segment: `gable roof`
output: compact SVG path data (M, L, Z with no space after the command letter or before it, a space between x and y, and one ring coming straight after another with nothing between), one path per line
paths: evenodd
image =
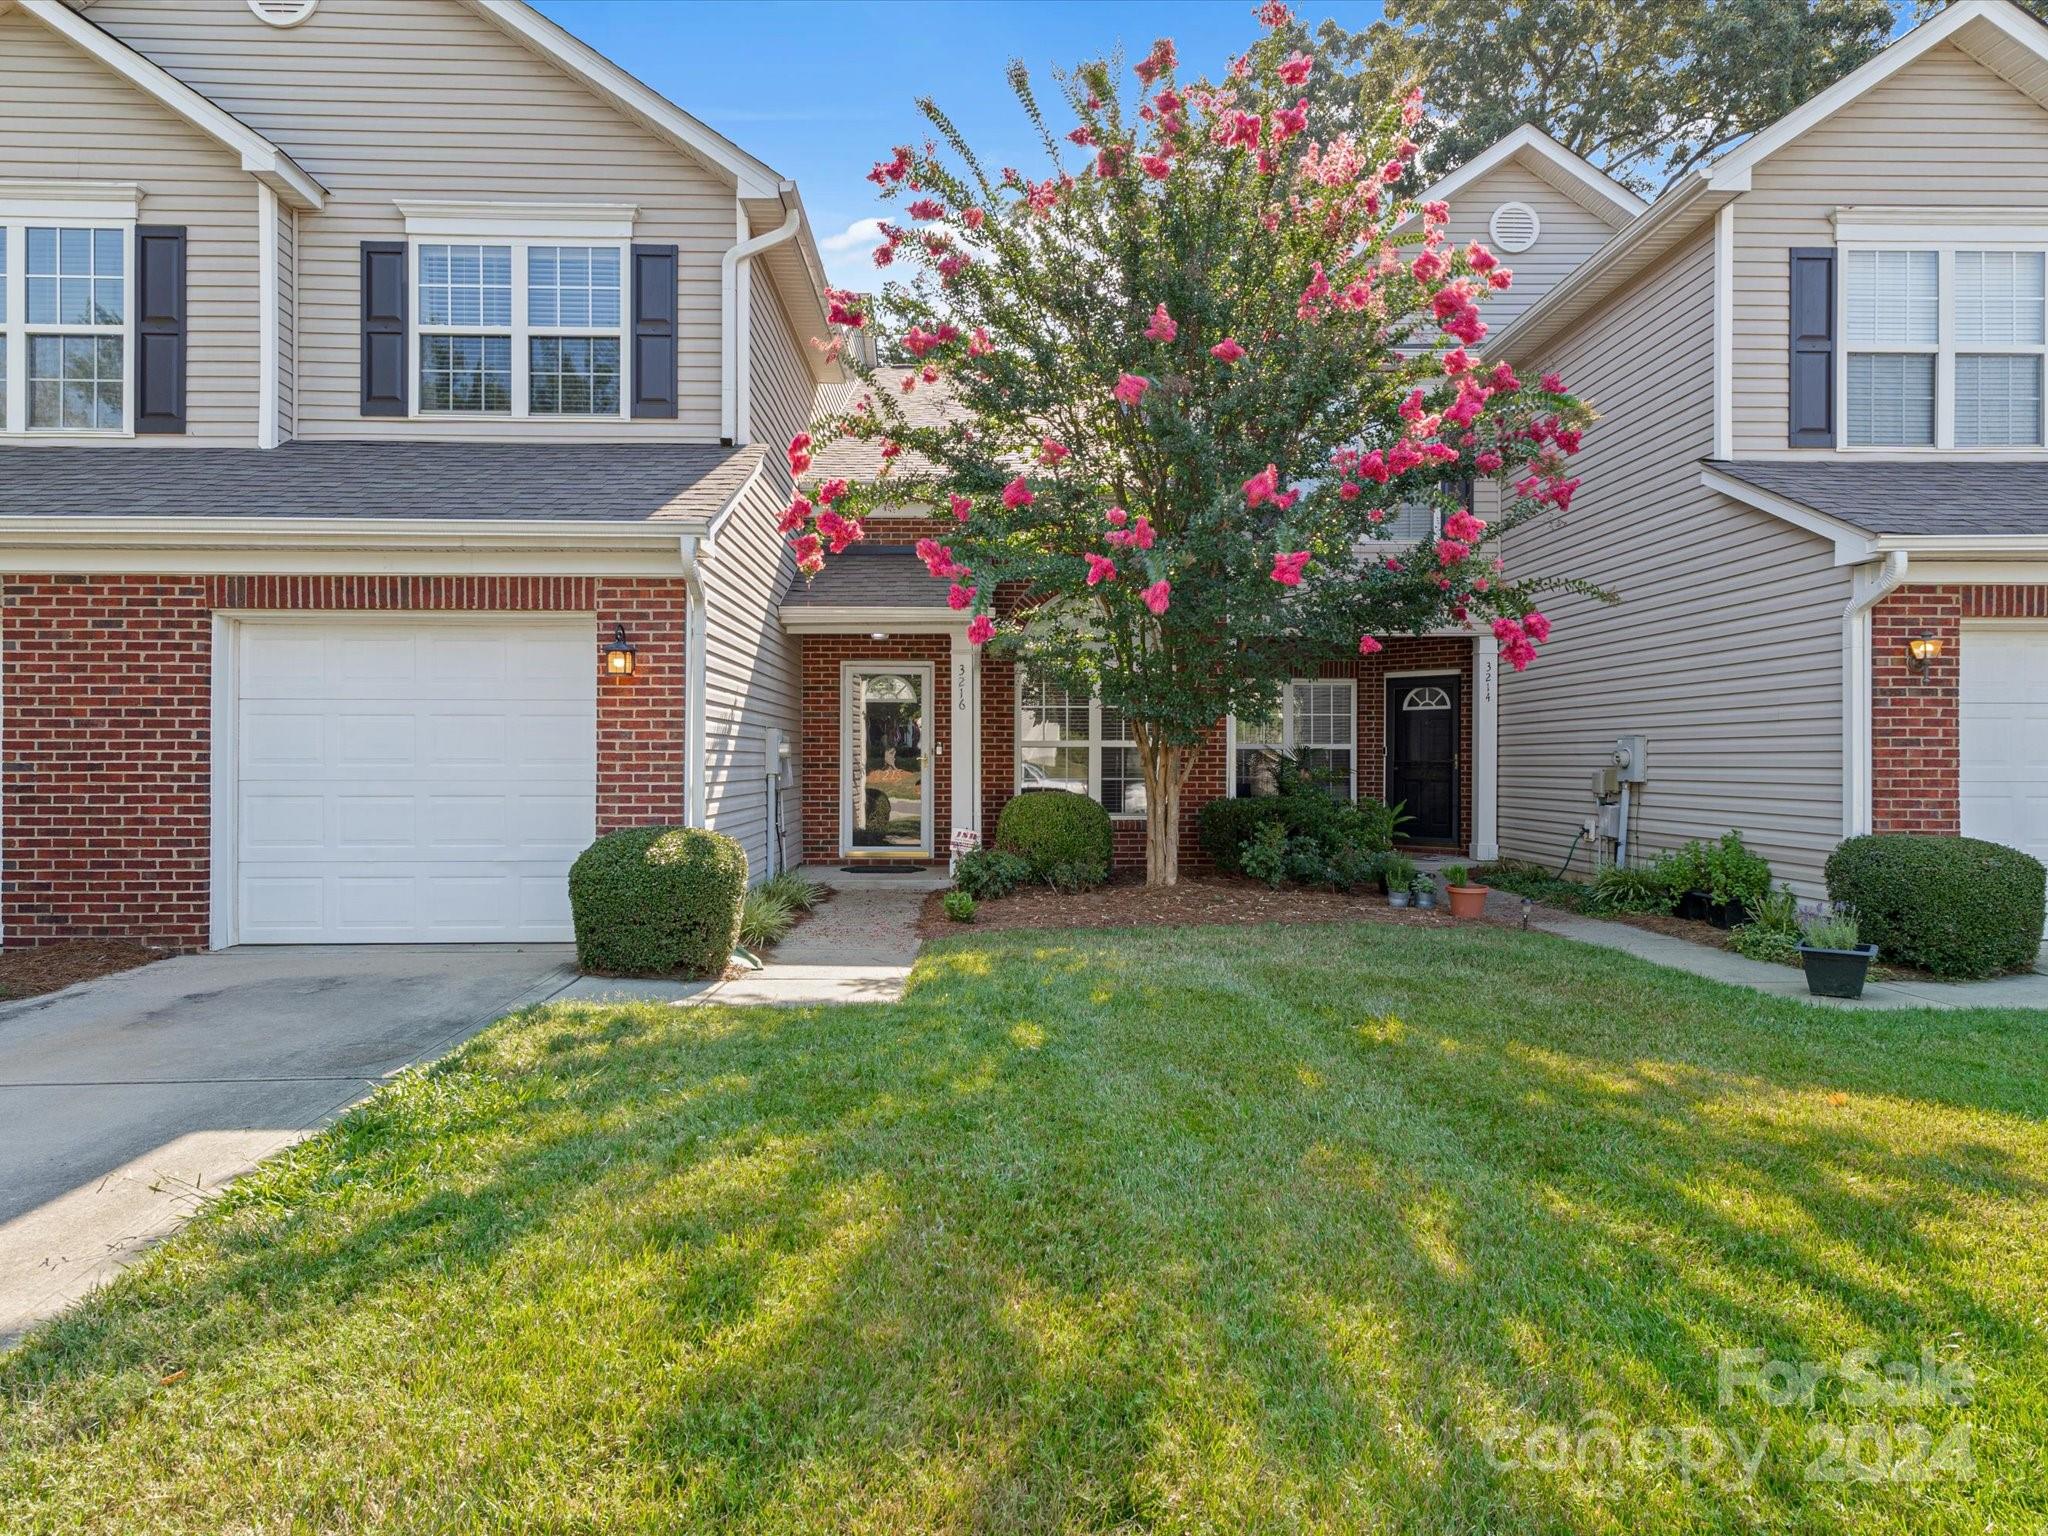
M242 169L271 187L292 207L308 211L323 208L327 190L273 142L58 0L13 0L14 7L52 30L238 157ZM0 0L0 14L9 8L8 0Z
M1638 195L1533 124L1523 124L1422 192L1417 202L1452 201L1458 193L1502 165L1512 161L1526 169L1612 227L1622 229L1651 206Z
M1527 360L1531 349L1546 344L1700 230L1726 204L1749 190L1755 166L1938 46L1953 44L2048 110L2048 27L2012 0L1957 0L1814 98L1710 164L1688 173L1659 197L1646 214L1629 225L1504 330L1499 348L1515 360Z
M1873 536L1916 538L2023 536L2048 539L2048 464L2037 461L1897 461L1776 458L1702 461L1706 470L1718 478L1708 484L1752 505L1784 515L1763 498L1777 498ZM1764 494L1760 499L1743 493L1743 488Z

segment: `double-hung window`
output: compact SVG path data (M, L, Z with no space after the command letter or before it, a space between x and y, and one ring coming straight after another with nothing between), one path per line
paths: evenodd
M2048 348L2048 241L2037 247L1956 243L1906 246L1854 245L1841 250L1844 444L1850 448L2005 450L2038 448L2044 445L2044 359Z
M424 415L619 419L630 399L626 337L630 213L598 207L567 217L561 209L538 210L523 233L494 234L487 215L462 205L403 205L411 238L414 297L415 414Z
M1351 679L1295 679L1285 686L1273 710L1265 718L1239 717L1232 721L1232 793L1240 798L1278 794L1282 765L1291 761L1303 778L1344 799L1356 798L1356 690Z
M1114 817L1142 817L1146 812L1146 797L1140 758L1129 727L1118 710L1063 686L1032 668L1018 669L1017 786L1020 791L1064 790L1093 797Z
M55 209L48 215L0 210L0 430L7 433L118 434L132 430L127 323L133 300L131 260L132 220L108 222Z

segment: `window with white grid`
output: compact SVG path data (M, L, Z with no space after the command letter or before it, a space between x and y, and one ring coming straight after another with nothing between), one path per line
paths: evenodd
M2041 447L2044 441L2043 370L2048 341L2048 254L2039 249L1939 247L1928 248L1849 248L1842 251L1844 442L1850 448L2005 450Z
M624 324L626 249L624 242L595 244L511 239L500 241L425 240L414 243L419 414L621 417L627 396Z
M1114 817L1141 817L1147 809L1141 761L1127 722L1118 710L1063 686L1032 668L1019 668L1017 732L1017 790L1064 790L1093 797Z
M1240 717L1232 721L1232 793L1240 797L1278 794L1282 765L1290 761L1301 777L1341 798L1356 799L1356 687L1351 679L1295 679L1284 688L1273 712L1264 718Z
M129 424L127 324L131 298L129 250L132 226L70 224L32 219L0 220L0 431L45 433L121 433Z

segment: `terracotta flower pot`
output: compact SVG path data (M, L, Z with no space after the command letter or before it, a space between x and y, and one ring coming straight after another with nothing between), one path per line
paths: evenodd
M1476 919L1484 916L1485 902L1490 889L1482 885L1447 886L1450 913L1456 919Z

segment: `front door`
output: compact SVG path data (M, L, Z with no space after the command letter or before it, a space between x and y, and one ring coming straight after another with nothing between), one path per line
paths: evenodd
M848 728L846 746L847 800L843 807L844 851L872 856L931 856L931 793L932 773L927 700L931 691L931 672L927 666L853 667L848 674Z
M1399 834L1407 842L1454 845L1458 842L1459 717L1460 677L1452 674L1434 677L1408 677L1389 679L1386 710L1386 801L1403 807L1406 817Z

